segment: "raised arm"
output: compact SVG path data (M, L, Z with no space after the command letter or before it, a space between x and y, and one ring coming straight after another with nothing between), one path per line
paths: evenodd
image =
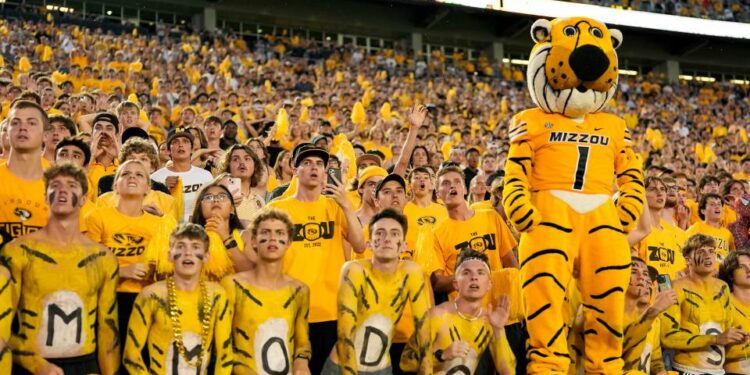
M622 125L624 134L622 141L616 155L615 165L616 181L619 189L616 204L619 218L624 230L628 233L635 227L639 217L643 211L645 199L645 189L643 180L642 165L640 158L632 149L632 141L630 133L623 123Z
M394 167L393 173L406 178L405 173L408 167L412 153L416 145L417 140L417 136L419 129L423 124L428 112L425 106L416 106L411 108L408 114L408 119L410 123L410 126L407 138L402 147L402 151Z
M528 231L543 221L541 215L531 202L530 193L530 179L534 156L534 152L527 138L527 123L515 116L511 122L509 133L510 145L505 169L506 173L502 201L504 210L514 227L520 232Z

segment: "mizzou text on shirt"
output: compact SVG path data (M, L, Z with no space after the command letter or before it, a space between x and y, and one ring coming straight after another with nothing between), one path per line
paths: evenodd
M213 178L210 172L198 167L192 166L189 172L173 172L165 167L158 170L152 174L151 179L158 182L165 183L167 177L172 176L177 176L181 178L183 184L184 210L182 218L183 222L188 222L191 214L196 203L195 201L199 192L203 186L212 182Z
M29 181L16 177L3 162L0 166L0 233L5 233L5 241L13 239L37 230L47 224L49 212L45 197L44 183L42 179L35 181Z
M315 323L329 321L335 321L337 317L336 303L339 273L345 260L343 248L343 234L348 231L348 225L343 210L333 199L321 196L315 202L302 202L292 197L271 202L268 206L272 208L280 209L288 214L294 224L293 242L284 257L284 273L303 282L311 289L309 323Z

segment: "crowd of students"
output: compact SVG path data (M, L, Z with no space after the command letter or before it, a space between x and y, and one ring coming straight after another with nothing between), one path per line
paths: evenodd
M398 49L366 54L350 46L331 46L282 35L249 43L235 36L186 36L179 40L145 35L88 33L73 26L4 21L0 29L4 68L0 70L2 164L0 168L0 230L3 236L0 279L0 373L67 374L94 373L314 373L525 373L528 356L516 251L519 237L503 210L502 197L510 115L533 105L517 74L508 66L434 54L428 59ZM626 78L607 110L624 116L646 169L646 209L628 239L633 251L623 354L626 370L657 374L672 368L685 374L748 374L750 283L750 187L750 159L747 155L748 87L728 84L660 83L658 77ZM571 373L580 370L582 309L573 302L568 338ZM569 301L576 301L575 287L569 286Z
M746 22L750 21L750 4L745 0L570 0L576 2L612 7L667 14L687 17L704 18L726 21Z

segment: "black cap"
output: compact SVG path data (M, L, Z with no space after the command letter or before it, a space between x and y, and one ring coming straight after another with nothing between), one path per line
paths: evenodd
M140 128L136 127L130 127L132 128L125 129L122 134L121 139L122 144L125 144L128 139L133 138L141 138L145 140L149 139L148 133L144 130Z
M301 162L307 157L316 156L321 158L326 165L327 165L329 158L328 152L321 148L310 145L305 146L301 147L297 150L297 153L294 159L294 167L298 167Z
M325 135L321 134L320 134L313 137L310 143L314 145L318 142L318 141L323 140L327 138Z
M195 140L195 137L190 132L185 130L186 131L176 131L170 134L166 142L168 149L171 144L173 140L179 137L183 137L188 139L190 141L191 145L192 146Z
M406 189L406 183L403 177L397 174L390 173L392 174L389 174L384 178L381 181L380 180L376 186L375 191L375 196L377 197L378 196L380 191L384 186L387 182L394 181L398 183L402 188Z
M108 122L114 125L117 133L118 132L119 134L119 119L113 114L106 112L101 112L96 115L92 124L94 126L97 122L104 121Z

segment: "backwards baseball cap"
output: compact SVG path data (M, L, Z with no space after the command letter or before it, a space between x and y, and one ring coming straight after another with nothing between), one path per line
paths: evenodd
M122 144L126 143L128 139L135 138L141 138L145 140L149 139L148 133L144 130L140 128L136 127L130 127L132 128L125 129L122 134L121 139Z
M186 130L177 130L179 131L172 132L168 137L167 141L166 142L168 148L171 145L172 141L180 137L186 138L190 141L191 145L192 146L195 140L195 137L191 133Z
M406 187L406 183L403 177L397 174L390 173L392 174L389 174L383 179L378 183L375 189L375 196L377 197L382 189L385 185L387 183L391 181L397 182L405 191Z
M359 169L360 164L368 160L374 162L377 166L381 166L382 162L382 160L378 155L370 153L366 153L359 156L356 160L356 165Z
M114 125L116 132L120 133L119 132L119 119L113 114L106 112L101 112L96 115L92 124L94 125L99 122L102 121L108 122Z
M294 167L298 167L299 165L305 158L315 156L321 158L326 166L329 159L329 154L324 149L307 144L296 150L297 152L294 158Z

